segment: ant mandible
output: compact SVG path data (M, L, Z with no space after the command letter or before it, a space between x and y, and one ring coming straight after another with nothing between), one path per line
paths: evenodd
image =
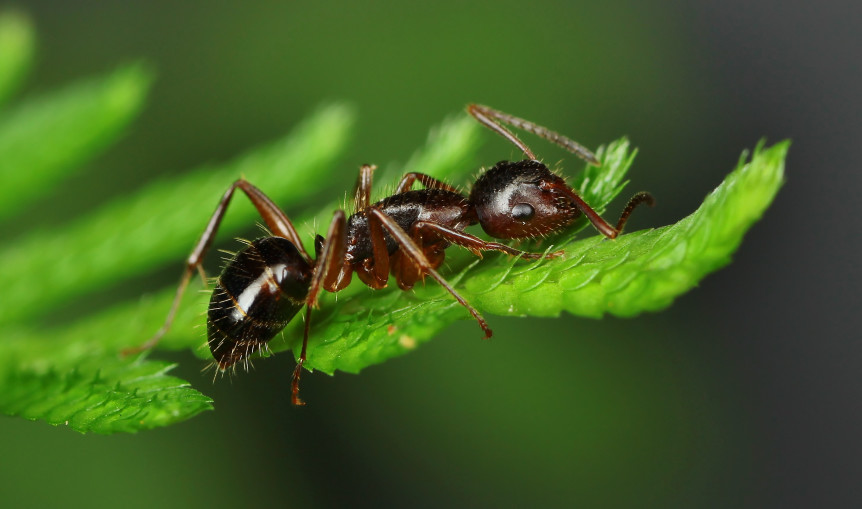
M578 143L536 124L481 105L470 104L466 109L474 118L518 147L529 158L518 162L503 161L481 174L466 197L452 186L428 175L412 172L404 175L392 196L370 204L374 165L362 165L355 191L355 213L348 218L343 210L336 211L325 236L315 236L315 259L309 255L288 216L261 191L243 178L233 183L224 194L188 259L167 318L157 333L142 346L124 351L130 353L151 349L170 328L184 292L195 270L205 279L202 264L235 190L244 191L273 235L250 242L230 260L217 280L209 303L207 325L208 344L220 371L235 365L261 349L305 306L306 310L301 352L293 374L291 386L293 405L305 405L299 397L299 384L307 347L312 307L317 307L321 290L336 292L348 286L354 273L371 289L386 288L390 272L402 290L408 290L427 275L432 277L469 311L489 339L493 333L482 316L437 272L450 245L462 246L481 258L481 251L497 251L527 259L553 258L562 255L561 251L546 254L525 252L504 244L486 241L464 231L466 227L478 223L487 234L498 239L529 239L560 231L582 214L608 239L618 236L634 208L642 203L653 204L653 196L642 192L631 198L615 227L605 221L566 184L563 178L551 172L503 123L530 132L559 145L593 165L600 165L595 155ZM410 190L417 180L425 189Z

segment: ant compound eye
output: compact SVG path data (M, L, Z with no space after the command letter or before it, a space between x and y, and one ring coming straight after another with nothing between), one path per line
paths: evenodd
M514 206L511 211L512 217L517 220L522 221L528 221L534 216L535 212L534 208L530 205L526 203L521 203Z

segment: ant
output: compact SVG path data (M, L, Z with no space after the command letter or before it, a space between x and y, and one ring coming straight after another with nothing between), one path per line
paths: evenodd
M496 251L527 259L557 258L563 251L542 254L522 251L501 243L486 241L463 230L478 223L487 234L498 239L530 239L559 231L583 214L601 234L611 239L618 236L635 206L655 203L650 193L637 193L627 205L615 227L605 221L566 184L563 178L551 172L503 123L530 132L559 145L593 165L601 164L592 152L568 138L536 124L484 106L471 104L466 109L475 119L519 148L528 158L517 162L501 161L478 177L468 196L452 186L423 173L405 173L393 194L375 203L370 202L374 165L362 165L355 190L355 212L349 218L342 209L335 212L325 236L317 235L314 242L315 258L310 257L288 216L260 190L241 177L223 195L195 247L189 256L171 307L162 327L142 346L124 351L128 354L152 348L169 329L186 288L195 270L205 279L201 263L213 241L231 199L238 188L247 195L273 235L251 241L229 261L215 284L208 310L207 329L208 343L219 371L231 367L266 347L268 343L305 306L305 315L302 348L291 382L292 404L305 405L299 397L299 382L306 353L312 309L318 306L320 291L338 292L348 286L354 273L371 289L386 288L390 273L402 290L408 290L426 276L432 277L472 315L488 339L493 333L482 316L437 271L449 246L458 245L481 257L481 251ZM425 189L410 190L417 180Z

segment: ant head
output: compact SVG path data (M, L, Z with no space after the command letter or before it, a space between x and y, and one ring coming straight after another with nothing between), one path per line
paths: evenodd
M485 232L496 238L506 239L535 237L545 235L564 227L577 217L580 213L570 196L573 192L566 184L564 180L550 171L543 163L535 160L526 160L518 162L502 161L481 175L471 190L470 201L474 205L479 223Z

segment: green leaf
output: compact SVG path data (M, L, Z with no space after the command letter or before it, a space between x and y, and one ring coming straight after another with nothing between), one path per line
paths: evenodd
M36 420L43 420L55 425L64 424L77 431L102 433L129 432L163 426L184 420L212 407L210 399L189 387L187 382L165 374L174 366L161 362L137 362L133 364L115 359L96 366L85 364L66 372L51 371L41 372L15 367L0 371L0 385L5 388L0 394L0 406L6 414Z
M74 169L114 141L141 108L151 81L150 73L140 65L130 65L122 68L104 77L80 83L48 96L30 100L0 115L0 178L4 182L0 189L0 219L6 218L43 192L43 188L55 186Z
M23 80L32 62L35 44L33 30L28 18L22 13L12 10L0 11L0 106L16 91Z
M786 141L765 149L759 144L750 162L742 162L693 214L671 226L623 235L612 241L598 236L572 242L571 235L558 239L566 250L564 259L525 262L498 254L475 262L450 279L461 294L480 311L489 314L551 317L566 311L574 315L597 318L608 312L621 317L662 309L711 272L727 264L748 229L766 210L783 182L784 162L789 145ZM391 290L357 292L349 297L326 298L313 318L307 366L330 374L337 370L355 373L368 366L402 354L431 338L456 319L471 319L467 312L436 284L431 283L410 293ZM622 175L634 159L623 139L599 154L604 165L588 180L581 194L595 203L604 203L620 190ZM289 346L298 351L301 332L298 324L291 324L285 334ZM477 340L483 335L477 326Z

